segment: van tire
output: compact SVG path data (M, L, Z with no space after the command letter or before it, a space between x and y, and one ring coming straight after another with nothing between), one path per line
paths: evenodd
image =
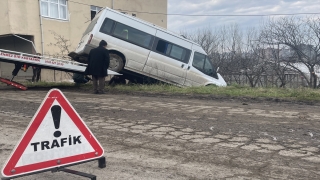
M110 53L110 61L109 70L117 72L119 72L123 69L124 65L124 61L122 57L116 54Z

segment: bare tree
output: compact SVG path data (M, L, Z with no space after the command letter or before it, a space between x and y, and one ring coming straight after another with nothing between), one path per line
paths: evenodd
M227 51L221 49L227 47L223 44L226 43L226 39L227 35L220 29L213 29L209 26L202 29L199 29L195 31L189 31L191 32L184 31L180 32L184 37L193 41L199 44L204 50L208 55L212 62L214 67L219 68L222 75L225 71L225 60L225 54L221 52L225 52Z
M68 55L70 52L71 45L70 40L59 34L55 32L50 30L50 32L55 40L55 41L53 44L52 42L48 44L50 46L55 47L60 51L57 53L52 55L52 56L66 59L70 59L70 57Z
M70 52L71 45L70 40L59 34L55 32L50 30L50 32L55 40L55 42L52 42L47 45L58 49L58 52L52 54L48 53L46 54L54 58L60 58L70 60L72 60L68 55ZM60 75L61 77L64 76L68 78L72 77L70 73L61 71L61 73ZM60 71L53 70L53 78L55 82L56 80L56 73Z
M244 79L244 78L248 80L251 87L255 87L260 80L261 76L264 72L265 67L262 64L262 60L259 56L258 46L254 47L250 43L253 39L257 39L259 37L259 33L255 30L251 30L247 32L246 37L237 24L231 24L233 25L225 26L212 30L208 28L203 29L195 31L190 33L184 32L183 34L188 38L196 42L201 45L204 50L205 50L212 61L214 66L219 67L221 73L225 78L226 82L233 80L240 84Z
M202 29L199 29L193 32L181 32L181 34L188 39L189 39L197 43L205 50L207 54L211 54L212 53L216 50L217 46L217 44L219 41L219 39L218 34L214 33L212 29L209 26Z
M272 42L268 42L265 40L261 40L259 37L259 39L254 42L258 43L261 48L259 54L259 58L262 59L265 66L265 73L267 81L267 82L264 83L269 83L276 86L277 87L286 87L287 83L292 81L294 79L288 79L289 75L293 73L293 74L297 74L297 72L290 67L290 63L286 60L291 58L290 53L287 53L288 49L286 49L283 45L281 48L279 44L275 44ZM271 81L270 79L271 76Z
M316 87L317 83L317 79L315 73L315 66L320 64L320 59L320 19L316 17L301 18L299 17L284 17L286 18L275 19L271 19L266 23L264 24L261 38L266 42L270 44L276 44L279 46L284 46L288 47L293 50L292 57L291 55L290 59L282 60L282 62L286 62L289 66L297 71L306 78L309 87ZM309 71L309 78L299 66L305 65Z

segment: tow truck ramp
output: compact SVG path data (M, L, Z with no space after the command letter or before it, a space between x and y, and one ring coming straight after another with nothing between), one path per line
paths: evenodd
M85 71L87 64L85 64L69 60L54 58L44 56L40 56L32 54L23 53L21 52L13 51L2 49L0 49L0 61L10 63L20 63L27 64L30 66L36 66L45 69L49 69L62 71L76 73L82 74ZM2 82L13 86L26 91L26 87L16 82L3 78L0 77L0 82ZM122 75L118 73L110 70L108 70L108 74L111 75Z

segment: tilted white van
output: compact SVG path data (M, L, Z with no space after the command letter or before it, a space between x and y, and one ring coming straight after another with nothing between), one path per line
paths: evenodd
M168 31L162 28L129 15L124 14L113 10L109 8L103 8L96 16L89 25L82 38L77 48L72 56L74 59L85 58L93 48L97 47L101 40L105 40L108 44L107 48L110 54L110 70L122 73L127 79L134 77L148 77L168 83L180 86L204 86L209 85L226 86L226 82L220 74L216 72L210 60L204 50L197 44L181 36Z

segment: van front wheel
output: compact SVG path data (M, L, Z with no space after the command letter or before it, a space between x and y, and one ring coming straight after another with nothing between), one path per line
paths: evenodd
M123 69L124 65L124 61L123 58L116 54L110 54L110 61L109 70L117 72L119 72Z

